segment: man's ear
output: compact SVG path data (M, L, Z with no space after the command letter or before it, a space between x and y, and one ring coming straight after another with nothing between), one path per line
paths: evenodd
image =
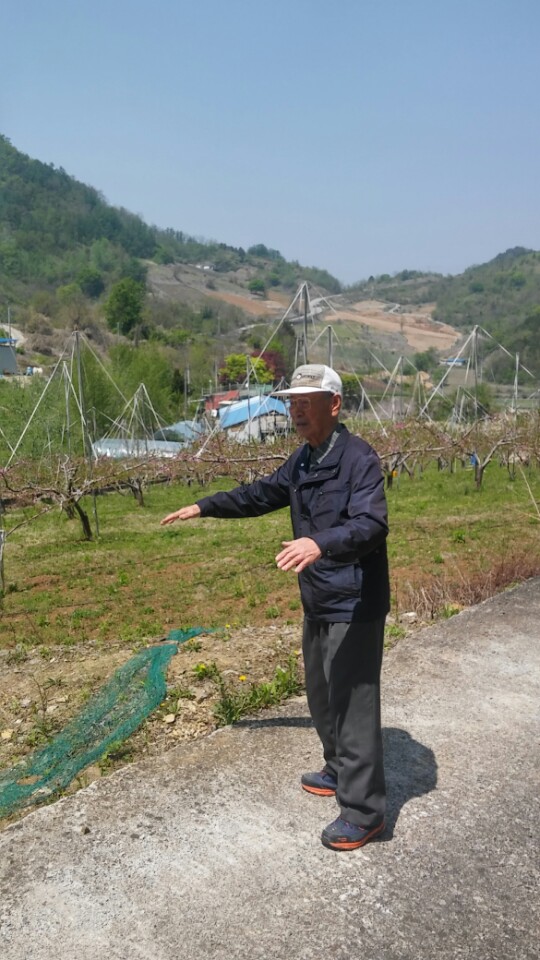
M337 417L341 409L342 403L342 397L338 394L334 394L332 398L331 412L333 417Z

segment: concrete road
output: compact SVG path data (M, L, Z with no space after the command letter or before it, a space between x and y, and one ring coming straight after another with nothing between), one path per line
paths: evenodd
M387 655L384 672L384 719L389 802L388 828L382 839L352 853L334 853L320 845L320 829L335 816L335 801L307 795L298 788L300 771L320 767L318 744L303 699L169 752L166 756L128 768L58 803L38 811L4 831L0 838L0 957L4 960L274 960L345 960L451 960L531 960L538 957L538 793L540 580L534 580L402 642Z

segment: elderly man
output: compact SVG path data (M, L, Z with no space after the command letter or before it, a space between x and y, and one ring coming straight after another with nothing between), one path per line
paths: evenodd
M365 844L384 830L385 794L380 713L380 680L385 618L389 608L389 586L386 541L388 530L383 480L375 450L339 423L343 384L337 373L326 365L304 364L294 372L290 387L277 393L290 398L291 417L298 433L306 442L272 475L245 486L206 497L163 518L162 524L199 517L237 518L258 516L289 505L294 539L283 542L275 561L281 570L297 572L304 611L303 646L308 704L322 746L325 764L321 771L302 775L302 789L319 796L336 796L341 815L322 831L322 844L335 850L352 850Z

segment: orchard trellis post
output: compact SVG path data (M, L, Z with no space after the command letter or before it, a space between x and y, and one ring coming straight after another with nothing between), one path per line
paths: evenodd
M0 604L5 594L4 563L4 549L6 537L6 533L4 525L4 516L5 510L2 498L0 496Z

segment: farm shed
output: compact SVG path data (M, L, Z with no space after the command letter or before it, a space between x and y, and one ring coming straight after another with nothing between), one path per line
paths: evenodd
M12 338L0 338L0 377L6 375L18 375L16 352L15 346L17 341Z
M150 439L106 438L92 442L92 451L95 458L105 457L112 459L132 458L143 459L150 457L173 458L185 447L185 443Z
M227 432L231 439L241 442L247 442L253 439L265 440L287 432L289 428L289 420L286 405L279 398L258 396L245 399L230 405L219 411L219 420L221 428Z
M240 392L238 388L233 390L224 391L208 396L205 400L205 412L217 411L221 404L233 402L237 401L240 397Z

